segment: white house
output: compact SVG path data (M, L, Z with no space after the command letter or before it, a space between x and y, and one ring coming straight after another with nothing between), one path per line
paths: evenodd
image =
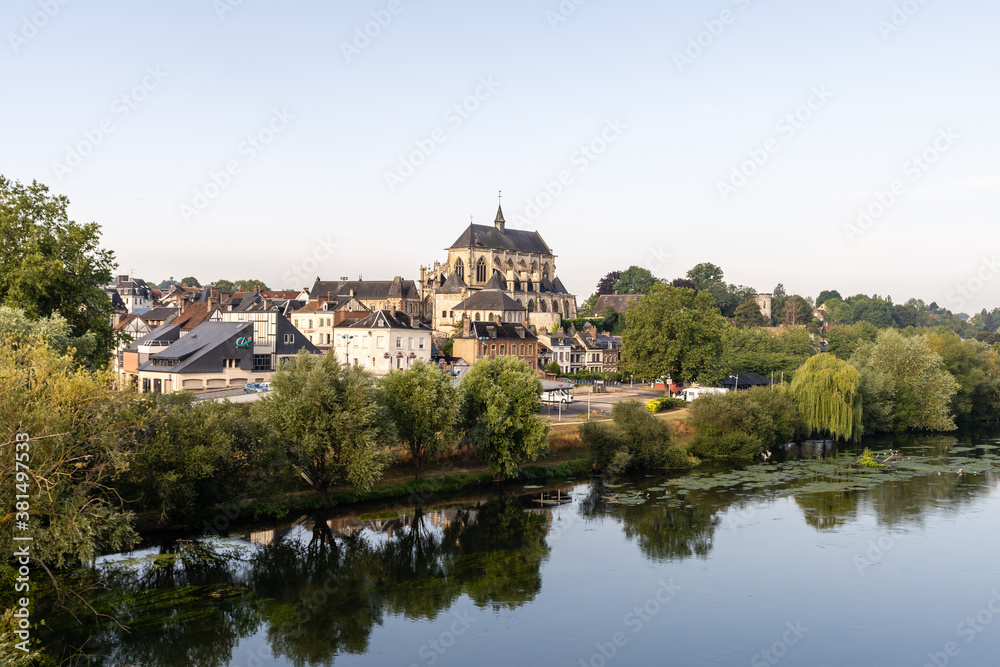
M354 364L374 373L383 374L396 369L405 369L418 360L431 362L432 338L430 329L406 313L398 310L382 310L375 312L361 320L344 322L334 328L333 346L328 354L334 354L341 363Z

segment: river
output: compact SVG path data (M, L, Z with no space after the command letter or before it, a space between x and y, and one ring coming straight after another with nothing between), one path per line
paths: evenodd
M240 528L221 536L191 536L100 559L98 588L87 596L98 610L109 612L128 628L79 612L83 625L54 613L46 639L65 654L82 647L97 665L179 665L259 667L269 665L554 665L602 667L606 665L994 665L1000 648L1000 514L998 433L893 437L866 442L874 451L899 453L890 468L870 470L851 466L859 451L838 451L827 443L809 443L776 452L772 459L739 466L705 466L688 473L605 479L582 479L543 486L511 486L456 498L430 498L422 508L386 505ZM80 586L93 577L81 572Z

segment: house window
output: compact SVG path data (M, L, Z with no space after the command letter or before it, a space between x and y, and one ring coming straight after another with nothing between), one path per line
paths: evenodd
M380 349L384 349L385 347L385 336L377 336L376 343L377 341L377 348Z
M423 350L425 345L424 341L426 340L422 337L420 337L418 343L418 345L419 349Z
M499 348L499 352L502 356L505 352L505 347L504 345L500 345Z
M266 354L264 355L259 355L255 354L253 357L253 371L268 371L272 370L271 356Z
M453 318L454 316L454 311L449 311L450 313L450 317Z
M294 341L294 334L288 333L287 333L283 335L283 340L285 344L292 344ZM310 336L310 342L312 342L312 338Z
M151 389L151 380L148 378L143 378L142 383L142 393L150 393Z
M311 329L313 328L313 321L314 320L310 319L308 321L308 328Z
M331 334L327 333L326 336L326 345L329 345L331 341Z
M408 344L407 349L412 350L414 341L413 337L408 337Z
M396 346L397 350L402 348L402 338L397 336L396 341Z

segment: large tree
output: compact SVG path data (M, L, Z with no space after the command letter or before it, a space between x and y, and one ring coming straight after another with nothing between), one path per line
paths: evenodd
M270 395L261 401L261 408L278 433L285 439L288 456L297 469L316 491L325 505L329 505L329 489L336 484L347 483L358 488L369 488L381 475L391 457L387 445L391 435L391 427L378 403L372 378L359 367L343 367L332 353L319 358L302 351L273 375Z
M792 295L785 300L782 318L782 324L794 326L803 324L811 319L812 308L806 299L798 295Z
M706 382L719 378L722 349L722 333L725 322L716 310L714 299L709 292L694 293L690 290L662 284L653 287L648 296L626 311L621 360L622 372L647 380L668 376L677 381L702 380Z
M636 266L632 266L623 272L613 286L613 291L622 294L647 294L653 286L661 282L647 269Z
M736 308L733 317L733 322L736 326L743 327L756 327L769 326L770 322L761 313L758 303L754 300L748 300Z
M201 288L202 285L198 279L192 276L188 276L180 279L180 284L186 286L190 287Z
M113 252L99 247L100 227L95 223L78 224L67 216L68 198L51 195L47 187L36 182L26 186L0 176L0 304L22 309L31 318L47 317L57 312L70 323L73 335L79 337L91 332L97 341L92 353L81 361L102 366L108 359L116 338L110 321L113 309L110 297L102 286L110 283L115 262Z
M797 404L808 434L828 434L837 439L859 442L863 428L862 398L859 373L852 365L829 354L821 354L812 357L796 371L791 387L791 394Z
M504 356L479 361L465 374L460 386L462 397L460 421L468 443L488 465L491 473L501 480L515 473L521 463L526 460L533 460L547 447L548 421L537 414L541 406L542 383L535 373L522 359Z
M951 401L959 386L954 377L946 370L941 356L932 350L926 336L904 336L895 329L881 331L875 343L865 342L858 346L850 362L861 372L866 432L877 430L905 431L914 430L946 431L955 429L955 424L951 412Z
M132 514L124 509L121 499L109 488L114 476L126 469L128 444L142 427L143 419L134 396L116 390L110 371L81 369L73 357L49 346L51 332L64 328L51 337L60 340L60 346L70 339L70 329L64 320L42 321L35 328L9 327L12 318L6 317L0 329L0 498L0 534L9 545L18 524L33 537L30 551L32 560L56 567L91 563L100 554L130 547L138 538L132 527ZM15 494L29 497L15 499Z
M458 395L451 376L446 374L437 366L418 361L408 370L391 372L379 382L380 398L395 425L396 436L409 453L415 469L415 479L421 481L425 462L435 457L453 442L459 404Z
M942 357L945 367L959 383L959 388L952 401L952 410L957 420L964 422L996 420L1000 414L1000 355L990 345L973 339L963 340L952 331L936 331L928 334L928 344L933 351Z
M817 297L815 302L817 307L822 305L832 298L835 298L842 301L842 297L837 290L823 290Z
M598 282L595 290L596 294L601 295L612 294L616 283L621 277L623 272L619 270L614 271L610 271L602 278Z

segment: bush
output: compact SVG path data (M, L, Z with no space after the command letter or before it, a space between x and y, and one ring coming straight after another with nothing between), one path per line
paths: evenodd
M590 450L594 466L599 470L615 473L641 469L658 468L691 468L696 462L682 448L678 447L672 427L667 423L652 416L638 400L617 402L612 410L613 424L588 422L579 426L580 437Z
M684 406L685 402L681 399L664 396L646 402L645 409L651 413L656 413Z
M786 393L778 390L757 388L747 391L706 396L692 403L690 419L695 430L691 452L698 456L726 458L753 458L774 446L792 441L803 432L802 422L795 404Z

